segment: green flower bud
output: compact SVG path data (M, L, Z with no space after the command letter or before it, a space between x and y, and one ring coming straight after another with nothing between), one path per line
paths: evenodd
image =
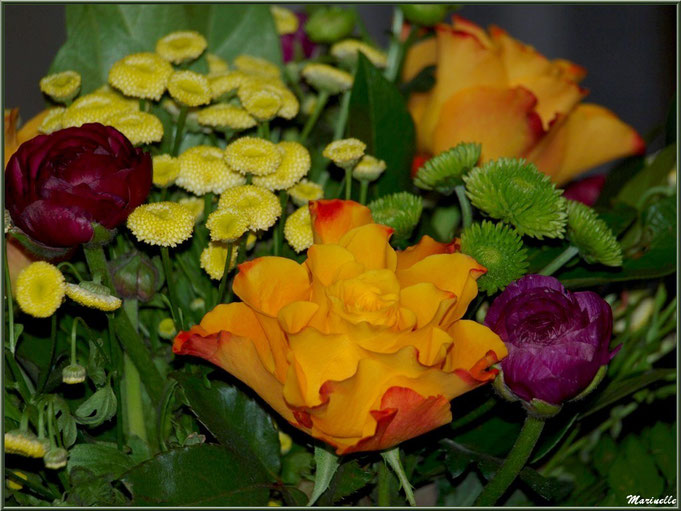
M406 19L410 22L418 25L427 26L432 26L440 22L444 17L450 8L447 4L403 4L399 6L403 12Z
M392 227L395 231L393 237L393 241L399 243L407 240L411 235L413 230L418 223L422 212L423 202L421 197L405 192L401 192L380 198L372 202L368 206L372 213L373 218L376 223Z
M507 285L521 277L526 273L528 266L527 253L520 236L513 228L500 223L495 224L489 221L485 221L471 225L465 229L461 237L461 251L472 257L479 263L487 268L487 273L480 277L477 282L480 289L491 295L497 291L505 289Z
M542 173L532 164L520 159L501 158L487 163L482 167L477 167L464 177L467 195L474 206L492 217L513 225L521 235L526 235L540 239L563 237L567 218L567 201L562 196L562 190L556 189L549 176Z
M305 31L312 41L318 43L332 43L344 38L351 34L354 28L355 22L355 15L353 11L341 8L337 6L332 6L318 9L312 14L305 25Z
M113 283L118 295L124 298L133 299L138 299L144 302L149 301L154 295L161 285L159 270L149 258L140 252L133 252L125 255L112 267Z
M63 448L58 448L56 447L49 450L44 456L44 463L46 468L56 470L62 468L67 465L68 451Z
M78 364L71 364L64 367L62 371L62 382L66 384L76 384L84 382L86 377L87 373L86 369L82 366Z
M477 163L480 157L481 145L477 143L462 143L428 160L418 171L413 183L418 187L425 190L435 190L444 195L449 195L454 192L456 186L463 184L463 176L471 170Z
M568 219L567 228L567 238L579 251L580 256L588 263L600 263L604 265L616 267L622 265L622 249L615 236L607 225L597 214L593 209L577 201L567 200Z

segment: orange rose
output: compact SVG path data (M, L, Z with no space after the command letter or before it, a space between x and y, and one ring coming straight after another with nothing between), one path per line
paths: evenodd
M558 184L564 183L585 170L614 159L644 152L645 144L637 132L604 107L580 102L589 92L577 85L587 72L579 66L561 59L550 61L533 48L514 39L499 27L491 27L489 33L473 23L455 15L452 26L442 24L435 26L435 37L423 40L411 48L405 61L403 79L407 82L425 67L436 64L436 84L430 92L412 94L408 106L417 126L418 150L435 155L462 142L481 142L483 161L500 157L523 157L534 163Z
M494 378L497 371L489 367L508 353L499 337L480 323L461 319L477 291L476 279L487 270L470 257L453 251L455 247L424 237L418 245L396 253L388 243L393 229L373 223L369 209L352 201L324 200L310 203L315 243L303 264L281 257L263 257L241 264L232 288L244 302L219 305L196 326L174 338L174 353L196 355L217 364L251 387L291 424L336 448L337 454L384 449L448 423L451 419L450 400Z

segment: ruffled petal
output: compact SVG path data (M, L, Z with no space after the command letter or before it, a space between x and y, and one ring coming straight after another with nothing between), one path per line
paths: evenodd
M372 217L369 208L353 201L345 201L337 199L325 200L311 201L309 205L311 217L315 243L337 243L344 234L352 229L372 222Z
M396 257L395 250L389 245L389 240L394 230L391 228L383 225L371 223L353 229L345 234L339 241L339 245L352 253L356 261L364 266L366 270L388 269L394 271L396 267Z
M448 243L444 243L438 242L428 235L424 235L416 245L409 247L404 250L396 252L397 258L397 270L401 270L406 269L430 255L452 253L459 251L459 244L458 240Z
M464 370L470 373L474 379L484 381L493 378L496 372L487 370L489 366L483 365L491 360L495 363L508 355L507 348L499 336L487 327L471 320L461 320L453 323L447 331L454 341L453 346L449 352L443 370L447 371ZM484 361L481 366L480 361Z

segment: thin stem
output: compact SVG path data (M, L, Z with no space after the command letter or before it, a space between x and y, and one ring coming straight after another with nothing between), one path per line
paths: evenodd
M280 256L283 250L284 228L286 220L286 210L288 202L288 193L284 190L280 190L279 197L281 208L281 214L274 232L274 256Z
M308 119L300 135L299 140L300 144L304 144L309 134L316 123L323 109L327 102L329 97L329 93L325 91L320 91L318 95L314 110L312 114Z
M119 450L122 449L124 441L123 434L121 388L120 381L122 376L120 347L117 340L114 332L113 319L113 314L107 314L109 346L108 347L109 355L115 374L113 380L114 392L117 398L116 427L116 439Z
M389 481L390 481L388 468L384 462L378 462L377 487L377 503L379 507L390 507L390 488Z
M106 259L102 246L89 246L83 245L84 252L89 269L93 280L96 280L97 275L99 275L103 284L113 291L113 286Z
M22 370L16 361L14 355L10 353L5 353L5 359L13 375L18 387L17 388L24 402L28 402L34 393L33 386L28 377Z
M61 270L63 269L61 268L67 268L78 280L79 281L83 281L83 279L80 273L75 267L74 265L67 261L64 261L60 263L56 266Z
M494 476L483 489L475 504L477 506L493 506L497 501L506 491L516 478L527 462L539 438L545 423L543 420L528 415L517 439L508 456Z
M161 253L163 266L169 293L169 298L171 306L171 313L177 330L184 328L180 323L179 311L177 305L177 298L175 282L171 272L171 265L168 248L164 246L161 249Z
M369 185L369 181L365 179L361 179L360 182L360 203L364 205L366 205L368 190Z
M455 187L455 191L459 202L462 216L462 221L464 229L468 227L472 224L472 208L470 203L465 193L465 189L463 185L459 185Z
M16 349L16 343L14 325L14 315L13 310L14 308L10 275L7 252L8 244L7 240L5 240L5 245L3 253L4 261L4 266L5 288L8 312L8 322L10 346L10 351L13 357Z
M212 211L213 202L214 194L211 192L209 192L204 195L204 218L207 218L208 216Z
M341 101L340 110L338 118L335 127L333 140L339 140L343 138L345 131L349 114L349 108L351 92L350 90L344 92Z
M77 364L77 352L76 347L77 333L77 329L78 321L84 322L80 317L76 317L73 321L71 331L71 362L70 360L71 365Z
M351 199L352 187L352 169L353 168L349 167L345 169L345 200L349 200Z
M169 380L164 390L163 398L159 405L157 423L158 431L157 431L160 447L162 451L168 451L165 441L165 432L167 428L170 406L175 388L177 384L177 380Z
M539 272L540 275L549 276L554 273L568 262L578 253L578 248L574 246L570 245L558 256Z
M407 477L400 459L400 450L399 445L381 453L386 463L388 463L396 474L404 492L408 502L411 506L415 506L416 504L412 486Z
M50 356L48 365L45 371L41 374L38 387L41 393L44 392L47 382L48 378L53 366L56 349L56 345L57 339L56 340L57 328L57 313L55 312L51 318L51 332L50 341L51 345L50 352Z
M219 286L216 305L222 303L222 302L230 271L231 262L233 253L233 249L234 243L238 243L238 239L237 241L227 243L227 257L225 263L223 274Z
M55 447L55 430L53 420L54 422L54 408L53 399L49 399L48 410L47 422L48 428L48 434L50 442L51 447Z
M146 431L141 392L141 381L139 373L137 369L128 355L124 354L123 358L124 374L124 384L125 398L128 427L130 435L136 435L146 442L148 439Z
M188 108L186 105L182 105L181 108L176 128L174 141L171 156L177 156L181 144L182 138L182 134L188 112Z
M392 31L387 60L387 64L385 72L385 76L389 81L393 82L396 78L399 65L402 44L400 38L402 28L404 20L404 16L402 10L396 7L393 14Z
M258 125L257 131L258 137L268 140L270 140L270 131L269 122L265 121Z

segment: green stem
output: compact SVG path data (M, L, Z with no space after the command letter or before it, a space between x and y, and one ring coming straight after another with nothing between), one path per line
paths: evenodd
M60 263L56 266L61 270L63 269L61 268L66 268L77 278L79 282L84 280L83 279L80 273L75 267L74 265L67 261L64 261Z
M119 345L114 332L114 318L113 314L107 314L108 330L108 346L109 358L113 367L114 375L113 382L114 392L117 398L116 427L116 439L119 450L123 448L124 441L123 436L123 432L121 388L120 382L122 374L120 345Z
M320 91L318 95L314 110L312 114L308 119L300 135L299 140L300 144L304 144L309 134L316 123L323 109L327 102L329 97L329 93L325 91Z
M160 202L163 202L167 200L168 190L168 186L164 186L161 191Z
M269 122L265 121L258 125L257 131L258 137L268 140L270 140L270 131Z
M490 398L481 405L473 410L467 414L452 422L450 425L453 431L461 428L471 423L488 412L495 406L496 402L495 398Z
M345 169L345 200L349 200L351 199L352 187L352 169L353 168L349 167Z
M455 187L455 191L459 202L462 216L462 221L464 229L468 227L472 224L472 208L470 203L465 193L465 189L463 185L459 185Z
M104 252L103 247L99 245L83 245L84 254L90 271L92 280L96 280L97 275L99 275L101 282L111 290L113 291L113 285Z
M545 424L544 420L528 415L517 439L508 456L494 476L483 489L475 504L477 506L493 506L502 496L513 482L527 462L539 438Z
M549 276L554 273L568 262L578 253L578 248L574 246L570 245L558 256L539 272L540 275Z
M400 450L399 445L381 453L386 463L389 464L397 476L404 491L408 502L412 506L416 505L413 489L406 475L400 459Z
M186 105L182 105L181 108L176 128L174 141L171 156L177 156L181 144L182 138L182 134L188 112L188 108Z
M360 182L361 187L360 188L360 203L364 205L366 205L368 190L369 185L369 181L365 179L361 179Z
M225 263L223 274L219 286L216 305L222 303L226 286L227 286L228 277L230 272L230 267L232 258L233 250L234 243L238 243L238 239L234 242L227 243L227 257Z
M171 314L172 314L176 329L179 330L184 328L180 321L179 310L177 304L177 297L175 283L171 270L172 268L168 248L162 245L161 250L162 261L168 289L169 299L171 306Z
M280 256L283 250L284 228L286 220L286 210L288 202L288 195L286 190L280 190L279 195L279 199L281 207L281 214L274 232L274 256Z
M349 108L351 92L350 90L344 92L342 98L341 102L339 115L335 127L333 140L338 140L342 139L345 133L347 122L349 115Z
M51 317L51 332L50 341L51 345L50 350L50 356L48 364L44 372L41 374L38 387L41 393L44 392L47 382L50 373L51 373L54 362L55 355L56 351L57 335L57 313L55 312Z
M178 381L170 379L167 383L164 392L163 398L158 407L158 412L157 425L158 429L157 433L160 447L162 451L168 451L165 441L165 434L167 427L169 416L170 405L177 382Z
M385 76L389 81L393 82L397 75L397 71L399 67L402 42L400 40L401 33L404 20L404 16L402 10L396 7L393 14L392 31L390 43L388 52Z
M77 342L77 329L78 321L80 321L83 325L87 327L84 321L79 317L75 317L72 324L71 333L71 359L70 364L74 365L77 364L77 348L76 350Z
M16 382L18 387L17 388L24 402L29 402L34 392L32 385L26 374L22 370L17 363L13 354L5 352L5 359Z
M208 216L212 211L214 195L212 192L209 192L204 195L204 213L203 211L204 218L207 218Z
M390 507L390 486L389 482L390 480L389 476L390 474L385 463L379 461L378 465L377 484L377 503L379 507Z
M130 435L136 435L146 442L148 440L145 426L144 411L141 393L141 381L139 372L128 355L124 353L123 357L124 375L124 385L126 412L127 416L128 430Z
M5 245L3 253L4 261L5 293L5 297L7 302L8 316L8 322L10 347L10 351L13 357L16 349L16 343L14 325L14 315L13 310L14 308L10 275L7 252L8 243L6 238L5 240Z

